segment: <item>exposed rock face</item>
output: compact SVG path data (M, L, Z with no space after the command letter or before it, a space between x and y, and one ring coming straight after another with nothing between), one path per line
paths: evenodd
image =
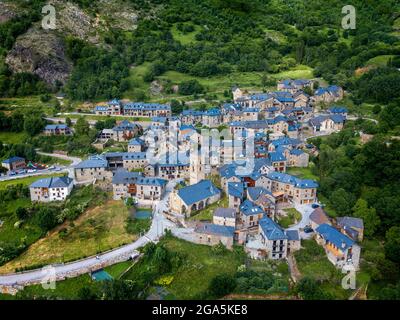
M63 40L65 36L71 36L76 37L95 45L107 47L102 41L100 34L105 31L111 26L127 30L134 30L137 24L138 14L123 1L113 1L103 0L97 5L98 13L90 15L83 10L77 5L71 2L63 0L50 0L46 2L54 6L56 10L56 30L43 30L41 26L41 21L38 22L24 34L17 38L13 48L9 52L6 58L6 62L10 68L14 73L21 72L30 72L39 76L42 80L51 85L55 84L57 80L65 84L72 69L72 65L68 60L65 54L64 42ZM21 12L14 4L0 2L0 23L15 16Z
M16 16L16 10L15 6L9 3L0 2L0 23L4 23L13 18Z
M33 27L28 32L21 36L20 36L12 49L6 57L6 62L13 71L14 72L30 72L39 76L42 80L51 85L55 84L57 80L63 83L65 83L72 68L65 55L65 50L62 40L56 36L53 32Z
M95 20L87 14L81 9L77 6L69 2L68 2L58 0L49 2L55 6L56 10L56 19L57 17L56 25L57 31L63 34L73 36L89 42L93 44L96 44L100 42L100 38L97 31Z

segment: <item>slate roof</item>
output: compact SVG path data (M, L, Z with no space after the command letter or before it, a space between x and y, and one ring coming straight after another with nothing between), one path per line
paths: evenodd
M254 215L263 214L264 212L261 208L250 201L249 200L245 200L240 206L240 212L247 216Z
M212 235L227 237L233 237L235 229L234 227L219 225L214 224L210 223L199 223L196 227L194 231L197 233Z
M67 125L63 124L48 124L50 125L46 125L44 130L53 130L62 129L60 130L65 129L63 130L70 128Z
M126 110L137 110L148 111L163 110L167 111L171 110L171 107L169 105L165 105L156 103L133 102L126 104L122 107Z
M228 185L228 195L230 195L238 198L243 199L244 195L244 187L243 183L239 182L240 183L234 182L229 182Z
M264 188L262 187L249 187L247 190L248 195L248 199L251 201L257 201L261 195L267 194L272 195L272 193Z
M260 220L259 221L259 225L261 229L265 235L268 240L281 240L288 239L288 237L285 233L283 229L275 222L269 218L268 217L264 217Z
M73 182L72 178L66 177L52 177L50 178L46 178L37 180L30 185L30 188L64 188L70 186Z
M305 153L305 152L299 149L292 149L290 152L290 154L294 155L299 156Z
M348 109L346 107L338 106L334 106L328 109L329 112L334 114L335 113L340 113L338 114L344 113L348 113Z
M286 233L287 236L289 241L299 241L300 239L298 230L287 230Z
M327 214L326 213L321 207L317 207L310 215L309 219L319 225L324 224L330 224L330 221Z
M114 130L112 131L126 131L131 130L131 131L136 129L137 127L138 129L138 125L130 122L126 120L124 120L112 129Z
M269 172L266 176L270 179L276 181L293 185L296 187L301 188L317 188L319 184L315 181L307 179L301 179L290 175L285 173L275 172Z
M103 157L99 156L92 156L88 158L88 159L81 162L75 167L78 169L97 168L105 168L108 166L108 162Z
M321 224L316 230L326 241L331 243L335 245L338 249L342 250L346 250L354 244L354 241L331 226L327 224Z
M141 185L156 186L161 186L161 187L167 184L168 182L168 180L158 178L150 177L139 177L136 182L137 185Z
M138 178L143 176L144 175L140 172L130 172L124 169L120 169L118 170L117 170L112 179L112 183L115 184L131 184L135 183Z
M214 214L213 215L217 217L230 218L234 218L236 217L236 213L234 209L230 208L217 208L214 212Z
M145 141L139 138L135 138L131 139L128 143L128 145L141 145L141 146L145 145Z
M14 157L11 157L2 161L2 163L8 164L18 161L25 161L25 159L21 157L16 156L12 156Z
M350 228L352 228L363 229L364 227L363 220L359 218L344 216L346 217L338 217L336 220L338 225L342 227L346 226Z
M196 184L185 187L178 190L178 195L183 201L188 206L200 201L221 193L221 191L209 180L202 180Z

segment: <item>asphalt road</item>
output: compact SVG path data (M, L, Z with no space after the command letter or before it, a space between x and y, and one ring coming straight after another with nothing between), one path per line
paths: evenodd
M168 220L163 216L162 211L165 210L169 196L177 181L170 181L167 186L166 193L161 201L157 202L155 206L151 228L147 233L131 244L123 246L100 255L65 264L52 265L51 275L56 277L57 279L61 279L67 276L71 277L90 272L97 269L102 264L109 265L124 260L128 260L130 256L136 254L136 250L150 242L157 242L159 238L163 235L166 229L171 229L175 228L175 224ZM37 269L35 270L12 274L0 275L0 285L6 286L19 285L26 285L40 283L46 279L49 274L43 271L45 269Z

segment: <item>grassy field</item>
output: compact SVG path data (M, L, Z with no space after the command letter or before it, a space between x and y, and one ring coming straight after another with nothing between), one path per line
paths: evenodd
M196 25L194 25L195 30L192 32L188 33L184 33L178 30L177 28L177 24L174 24L171 30L172 35L175 40L180 42L182 45L186 45L192 43L196 41L195 39L196 33L197 35L200 31L200 27Z
M367 61L365 65L368 66L384 67L387 66L388 60L394 57L394 55L381 55L370 59L370 60Z
M287 168L287 173L291 175L293 175L302 179L305 179L318 180L318 177L314 174L312 172L312 166L314 166L315 165L311 162L308 168L297 168L291 167L293 168Z
M209 77L198 77L174 71L168 71L156 78L165 81L169 81L173 84L178 84L184 81L196 80L203 85L206 90L207 94L215 94L218 99L227 99L223 95L224 90L230 90L232 86L237 85L244 89L262 91L261 80L263 76L263 72L233 72L229 74ZM150 84L143 82L143 76L148 70L151 64L145 63L135 67L130 70L130 75L128 79L131 84L131 88L125 94L126 98L135 99L138 91L144 92L148 96L150 92ZM277 80L285 78L313 78L313 69L307 66L300 65L291 69L275 74L269 74L269 76ZM168 102L172 99L177 99L186 101L193 100L193 96L182 96L178 94L163 94L149 97L150 101L163 103Z
M89 274L85 274L74 278L72 278L57 282L55 290L46 290L40 285L36 285L25 287L23 291L18 294L18 297L29 297L30 299L37 298L62 299L79 299L79 290L85 287L90 287L91 289L98 290L101 283L92 280ZM104 270L108 273L115 279L119 278L121 274L131 266L132 262L130 261L126 261L104 268ZM13 299L17 298L12 296L6 295L0 295L0 300Z
M348 299L352 292L351 290L346 290L341 287L341 280L343 276L338 268L337 270L332 263L327 258L324 249L317 244L315 240L302 240L302 249L294 253L299 271L303 277L305 276L313 278L320 282L320 284L324 291L333 295L337 299Z
M216 208L222 207L227 208L228 206L228 197L224 197L224 198L202 210L198 211L199 212L194 213L194 215L189 218L189 220L193 220L200 221L200 220L205 221L212 221L213 219L213 214Z
M65 223L54 230L46 237L34 243L21 255L0 268L1 273L11 272L17 268L35 266L35 265L44 264L65 262L93 255L131 242L138 238L136 235L128 234L125 229L126 220L129 215L128 210L122 201L109 201L104 205L90 209L81 215L78 219L74 221L73 225ZM66 231L64 235L59 231L66 228Z
M21 199L6 202L1 211L0 218L3 222L3 224L0 228L0 242L6 243L10 243L22 241L27 244L30 244L34 242L40 237L42 233L39 227L26 223L21 226L17 228L13 226L18 222L18 218L14 214L15 210L19 207L26 207L30 206L31 202L29 198L19 198Z
M9 144L18 144L23 143L23 141L27 138L27 134L24 132L0 132L0 140L2 143Z
M55 98L54 98L47 102L41 102L39 96L29 96L31 97L13 98L0 98L0 111L8 112L19 111L24 112L28 112L33 109L37 110L41 110L47 114L52 114L54 111Z
M0 190L3 190L7 188L8 186L20 184L27 186L31 184L37 180L46 178L55 177L59 177L64 175L63 173L59 173L59 174L49 174L34 176L24 178L16 179L5 181L1 181L0 184Z
M284 209L284 210L287 214L287 216L283 217L279 217L278 220L279 225L283 227L284 228L288 228L289 226L294 224L300 221L302 217L301 213L299 212L294 208L290 208L288 209Z
M177 299L192 299L197 297L207 290L212 278L219 274L235 274L239 265L243 264L242 257L234 252L229 251L223 254L215 254L210 246L200 245L195 244L179 239L172 237L168 237L161 241L167 248L184 256L185 262L173 275L173 282L165 288ZM138 263L123 278L134 280L140 273L140 268L146 268L146 265Z

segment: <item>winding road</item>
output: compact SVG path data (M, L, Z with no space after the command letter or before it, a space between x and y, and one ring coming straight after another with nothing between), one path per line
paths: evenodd
M74 277L96 270L103 267L127 260L133 256L137 256L137 250L150 242L157 242L161 236L165 233L165 228L170 230L176 227L174 223L166 219L162 213L165 210L170 193L176 185L177 181L170 181L167 185L165 194L162 200L156 203L153 212L152 224L149 231L134 242L99 255L68 263L51 265L44 268L18 273L4 275L0 275L0 286L8 286L13 287L31 285L46 282L49 278L57 280Z

